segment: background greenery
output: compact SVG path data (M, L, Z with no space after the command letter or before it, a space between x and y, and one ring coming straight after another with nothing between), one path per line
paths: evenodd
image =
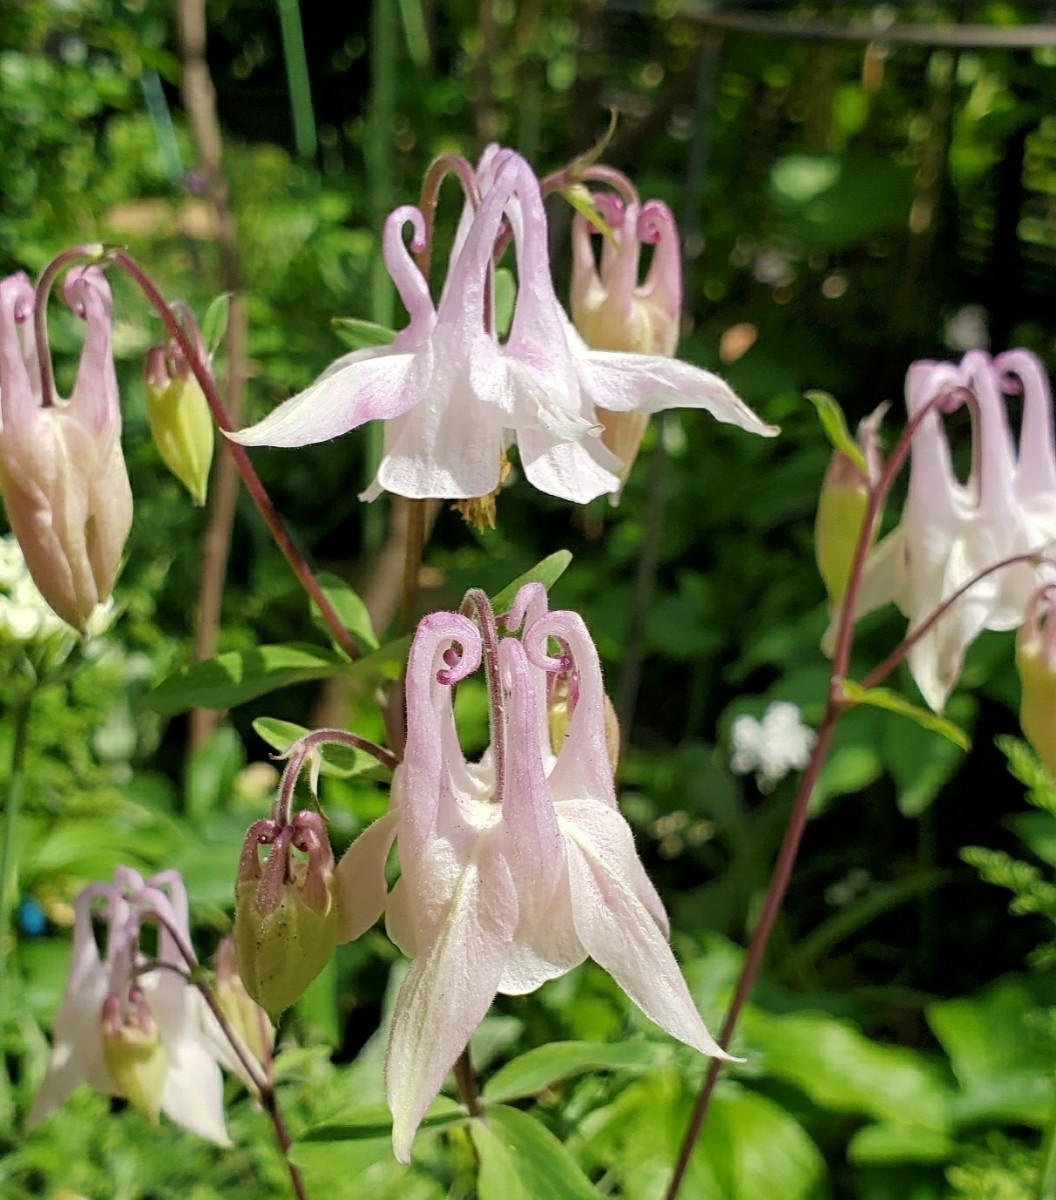
M298 82L296 2L217 0L209 4L209 63L218 95L250 320L249 420L308 382L343 348L329 321L335 315L401 322L377 257L379 220L394 204L413 201L430 158L452 148L471 156L495 137L551 170L596 141L614 107L621 119L606 158L676 209L688 245L684 358L723 372L751 405L785 429L779 443L751 440L692 412L657 420L619 508L600 501L575 512L516 481L500 497L498 529L477 535L445 511L427 552L429 607L453 604L470 583L494 590L561 545L575 555L553 598L587 616L632 746L621 768L623 806L674 919L674 942L710 1026L717 1025L789 811L791 780L765 794L727 768L730 721L780 697L818 718L828 669L817 646L827 617L812 557L812 514L829 451L802 390L828 388L855 418L890 398L898 427L902 376L913 358L955 356L966 305L982 308L994 349L1026 344L1053 365L1056 267L1056 50L958 50L707 31L673 0L432 0L301 6L308 89ZM985 635L973 650L950 714L973 733L970 755L886 713L857 711L842 722L768 965L734 1046L748 1061L727 1072L686 1183L687 1198L1019 1199L1036 1195L1041 1137L1053 1110L1053 1000L1051 870L1056 854L1052 796L1014 745L1015 777L992 739L1017 732L1010 635ZM71 896L119 862L184 869L204 953L227 928L240 836L268 803L267 749L251 725L262 714L306 723L318 696L308 684L235 708L208 748L186 762L186 722L152 710L148 691L186 658L204 519L162 469L148 433L139 369L160 325L124 281L114 279L126 447L137 507L116 625L78 680L36 698L19 857L21 894L11 971L0 992L0 1192L5 1196L175 1197L284 1196L286 1183L264 1120L233 1086L231 1154L83 1092L29 1138L20 1132L66 972ZM179 100L180 64L168 5L160 0L23 0L0 9L0 272L33 271L70 242L98 239L126 243L167 292L202 311L220 289L212 224ZM600 1194L644 1200L661 1195L703 1064L649 1029L605 975L590 965L524 999L498 1001L473 1050L485 1073L548 1041L600 1041L639 1048L621 1058L558 1052L495 1093L511 1140L528 1096ZM300 1163L320 1195L472 1196L474 1148L465 1130L420 1136L413 1168L392 1165L385 1132L364 1123L360 1105L382 1098L380 1024L399 958L379 930L344 949L283 1026L279 1067ZM254 454L276 503L315 562L356 582L368 577L384 534L386 500L360 505L374 443L362 433L319 448ZM238 506L220 648L323 638L249 504ZM941 30L959 19L1006 27L1040 18L1031 3L884 5L903 22ZM328 779L324 798L342 844L385 806L376 784ZM891 611L866 622L857 656L868 667L898 640L903 622ZM481 1196L506 1196L503 1164L478 1137ZM52 340L68 380L79 335L54 305ZM481 692L460 689L468 746L485 738ZM567 211L551 209L555 275L567 280ZM354 703L348 717L365 736L381 736L376 717ZM868 15L861 5L821 5L837 21ZM995 883L1018 888L1022 916Z

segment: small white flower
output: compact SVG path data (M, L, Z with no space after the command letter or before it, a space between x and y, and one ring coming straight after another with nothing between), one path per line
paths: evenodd
M800 709L794 703L778 701L770 704L761 721L749 715L737 716L731 727L732 750L730 764L734 773L743 774L755 771L757 783L761 790L768 791L788 773L805 768L816 739L814 731L802 722Z

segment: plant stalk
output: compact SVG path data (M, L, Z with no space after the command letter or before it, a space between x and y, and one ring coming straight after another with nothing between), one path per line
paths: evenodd
M17 875L16 849L23 788L25 755L28 739L32 692L18 695L12 706L13 734L10 768L4 792L3 848L0 857L0 981L6 980L9 944L12 937L11 926L13 891Z

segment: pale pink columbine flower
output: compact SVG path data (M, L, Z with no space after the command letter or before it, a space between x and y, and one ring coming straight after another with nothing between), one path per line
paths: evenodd
M1053 440L1052 402L1047 380L1037 360L1026 351L1012 351L994 359L974 350L958 364L918 362L909 369L905 396L910 419L925 412L913 438L907 498L899 526L877 546L867 565L857 611L862 614L892 599L910 619L910 633L975 576L1014 555L1045 551L1056 538L1056 447ZM907 662L922 694L932 708L940 711L959 676L965 651L980 631L1018 628L1040 571L1025 563L994 571L969 588L911 648ZM943 426L942 414L967 403L972 417L972 467L963 483L955 472ZM1003 389L1023 391L1023 412L1018 455L1007 417Z
M486 598L470 592L480 623L449 611L431 614L420 623L411 648L406 679L408 745L393 782L393 810L367 830L338 866L336 879L347 937L363 931L386 905L389 935L412 960L394 1011L386 1071L395 1156L407 1162L418 1123L497 994L526 994L591 957L607 970L636 1004L666 1032L705 1054L727 1057L705 1028L668 944L668 917L636 854L631 830L617 808L605 729L605 700L597 652L581 618L573 612L547 612L545 590L538 584L522 587L504 624L523 635L500 638ZM484 659L492 714L491 746L479 763L467 763L459 747L452 706L453 687L479 667ZM575 706L557 753L550 744L546 710L547 689L567 676ZM402 876L386 899L382 868L395 834Z
M676 406L705 408L722 421L768 436L778 431L762 423L718 377L659 355L590 350L573 328L554 293L547 248L547 226L540 185L527 163L512 151L491 148L478 169L479 207L461 223L438 307L434 308L428 287L401 238L404 225L412 225L412 250L424 247L425 225L418 208L400 207L388 217L383 237L384 260L411 319L391 345L358 351L335 362L320 379L235 439L246 445L298 446L323 441L377 418L386 421L384 457L366 499L386 490L413 498L469 499L493 494L501 483L506 446L516 443L525 475L541 491L580 503L618 490L620 461L601 441L600 410L649 413ZM490 302L495 246L504 230L511 231L518 265L518 292L508 338L503 345L495 334Z
M112 304L109 286L98 267L82 267L67 272L63 288L65 300L87 326L79 368L69 401L60 399L41 375L42 359L49 362L47 345L37 346L32 319L36 300L33 286L21 272L0 282L0 485L8 518L38 589L57 614L82 633L94 608L109 598L132 519L132 498L120 443L121 421L111 345Z
M123 1096L154 1121L159 1110L186 1129L222 1145L229 1145L224 1119L218 1031L199 991L183 977L189 968L186 953L190 946L186 892L177 872L164 872L145 881L134 869L118 867L112 884L90 885L76 899L70 975L55 1024L51 1060L28 1117L29 1128L47 1118L82 1082L103 1093ZM138 944L143 923L158 924L157 953L149 960ZM94 908L101 903L106 923L105 953L101 956L92 927Z

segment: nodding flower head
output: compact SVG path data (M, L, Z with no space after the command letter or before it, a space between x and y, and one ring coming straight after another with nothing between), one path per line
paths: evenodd
M164 872L145 880L132 868L118 867L112 883L89 885L76 898L70 975L54 1028L54 1045L49 1066L29 1114L29 1127L47 1118L81 1082L104 1093L122 1096L153 1121L160 1111L185 1128L222 1145L229 1144L224 1123L222 1083L214 1022L199 991L186 976L196 965L190 943L186 892L177 872ZM141 931L146 924L157 925L156 950L151 954L141 946ZM93 929L93 916L97 909L105 922L104 950L102 956Z
M330 893L334 859L323 819L315 812L301 811L285 824L270 818L252 824L244 840L236 884L235 940L239 972L249 994L274 1020L302 995L329 960L337 939L337 910Z
M706 1054L723 1054L706 1030L670 951L666 913L635 852L632 834L616 805L602 675L596 649L581 618L573 612L548 612L545 590L537 583L523 587L500 622L481 592L468 593L461 613L435 612L422 620L413 640L406 673L407 745L394 779L392 811L366 831L337 867L338 888L357 897L357 928L386 908L388 933L412 960L394 1011L387 1068L395 1156L407 1162L414 1133L426 1109L498 992L523 995L593 956L645 1013L672 1035ZM480 762L467 762L460 749L453 711L452 689L483 665L489 693L491 743ZM360 880L378 879L395 835L402 874L390 895L373 887L368 907ZM556 740L547 713L556 692L564 692L565 708Z
M489 146L475 174L463 163L469 196L438 302L434 305L425 276L410 255L427 249L431 235L421 209L403 205L390 214L382 237L385 262L411 319L390 345L360 350L335 362L307 390L285 402L259 424L231 436L244 445L300 446L336 437L371 420L385 421L385 451L374 482L363 495L370 500L385 490L413 498L480 499L494 497L508 468L506 449L516 443L524 475L539 490L579 503L620 490L622 460L603 443L604 413L647 414L671 407L704 407L719 419L756 433L774 435L719 378L659 353L671 338L657 334L651 354L591 349L575 330L556 298L550 269L546 215L540 183L527 162L513 151ZM657 327L676 289L668 258L675 253L659 210L642 213L643 237L658 233L654 280L635 301ZM507 339L501 342L492 317L496 250L512 241L517 263L518 289ZM402 239L406 227L412 229L409 249Z
M20 544L35 584L54 611L81 633L95 607L110 596L131 522L132 498L120 443L121 421L111 346L112 305L109 287L100 269L90 266L68 271L63 290L67 304L86 324L85 341L73 390L68 401L56 396L46 339L36 337L34 315L43 332L43 312L35 313L39 298L24 273L0 280L0 488L11 527Z
M1056 621L1053 616L1053 605L1056 598L1056 586L1049 584L1037 589L1028 603L1026 618L1017 635L1016 662L1021 684L1020 724L1025 737L1050 772L1056 778Z
M913 643L907 662L922 694L931 707L939 711L958 679L966 650L982 630L1011 630L1022 625L1034 589L1056 576L1050 563L1040 558L1056 542L1056 459L1051 393L1042 367L1033 355L1019 349L991 358L978 350L968 353L959 364L924 362L912 364L905 382L908 418L914 423L907 497L899 525L875 547L865 569L855 615L861 615L892 599L909 618L911 632L945 605L941 616ZM972 461L963 481L955 471L942 417L966 408L972 422ZM1022 392L1022 420L1017 447L1008 421L1005 394Z

